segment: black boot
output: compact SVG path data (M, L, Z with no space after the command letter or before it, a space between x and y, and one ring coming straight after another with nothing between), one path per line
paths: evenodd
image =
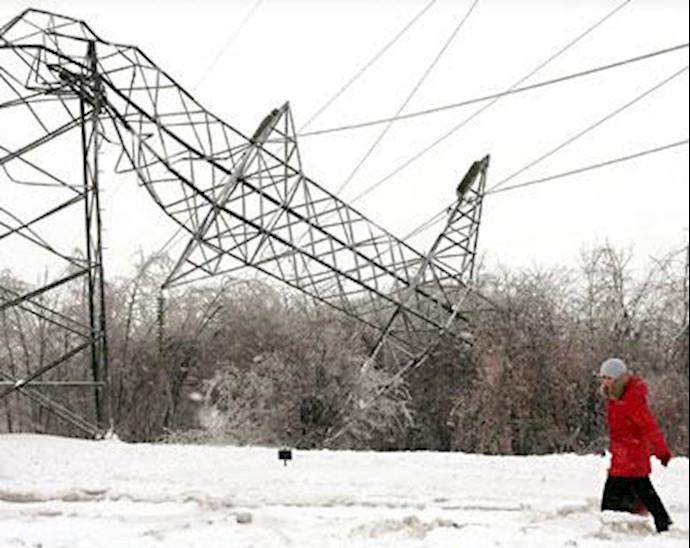
M673 522L669 519L662 519L658 521L655 521L655 526L658 533L660 533L668 531L669 527Z

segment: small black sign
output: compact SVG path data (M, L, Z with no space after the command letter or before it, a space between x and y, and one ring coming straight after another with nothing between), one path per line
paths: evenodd
M278 452L278 458L283 461L285 466L287 465L287 460L292 460L292 451L289 449L280 449Z

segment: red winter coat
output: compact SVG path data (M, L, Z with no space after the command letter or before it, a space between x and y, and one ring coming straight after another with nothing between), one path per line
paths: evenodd
M647 387L643 380L635 376L629 376L625 385L622 395L619 399L607 399L607 414L610 436L610 446L612 460L608 475L618 477L645 477L651 473L650 457L652 453L665 463L670 459L670 452L663 435L658 426L647 404Z

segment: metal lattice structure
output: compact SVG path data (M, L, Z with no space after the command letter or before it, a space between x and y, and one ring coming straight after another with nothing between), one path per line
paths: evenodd
M85 76L77 88L51 88L37 68L38 59L14 49L6 37L16 20L0 30L0 178L0 246L3 255L22 252L12 247L13 240L19 240L37 254L57 259L57 272L36 289L4 276L0 283L0 315L5 333L4 358L0 363L0 398L19 391L35 403L89 435L97 435L110 427L106 385L108 377L107 349L98 172L100 133L99 79L87 76L95 73L96 58L93 43L87 44L83 60ZM66 244L53 238L57 221L77 230L77 240ZM60 397L68 389L74 393L69 400L79 402L79 409L92 408L92 419L72 410ZM82 305L65 310L58 302L66 294L77 296ZM76 160L54 169L55 163L66 151ZM25 343L26 336L41 338L37 348ZM37 36L37 31L24 27L30 36ZM37 186L42 189L38 200Z
M30 163L33 176L76 194L61 207L85 202L86 249L83 258L65 257L77 271L74 277L87 280L89 326L81 350L90 350L93 383L107 381L107 357L98 196L98 149L102 138L122 146L117 171L134 171L153 199L187 233L188 241L166 283L168 287L251 267L359 320L379 334L370 361L380 358L384 349L387 366L399 370L421 363L434 341L446 336L465 341L462 323L476 304L469 296L489 157L474 163L458 186L456 203L448 210L447 224L428 252L423 254L383 229L303 173L289 103L271 112L250 137L210 113L138 48L102 40L83 21L30 9L0 29L0 117L28 116L33 133L11 145L0 142L0 166L28 163L32 152L79 131L83 172L79 185L54 175L43 163ZM0 288L0 308L22 307L36 312L36 294L9 296L8 288ZM32 222L15 221L0 238L13 235L31 239ZM97 389L97 422L102 424L108 409ZM47 208L36 222L51 216ZM23 384L11 388L29 389Z

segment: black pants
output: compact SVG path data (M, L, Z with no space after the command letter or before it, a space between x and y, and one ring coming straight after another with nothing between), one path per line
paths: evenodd
M659 532L668 530L671 520L663 504L648 477L631 478L625 477L613 477L609 476L605 484L601 507L602 510L608 510L630 512L637 512L643 505L653 516L656 528Z

